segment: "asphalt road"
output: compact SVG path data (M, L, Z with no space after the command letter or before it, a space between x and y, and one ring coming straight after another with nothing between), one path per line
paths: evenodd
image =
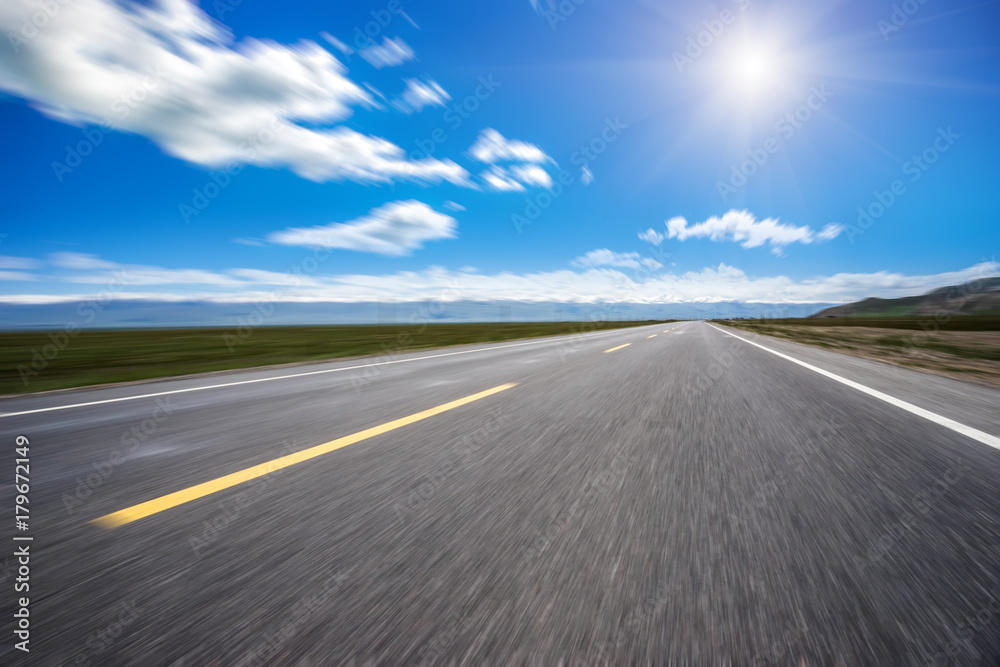
M733 333L811 365L810 369L701 322L402 355L378 366L357 360L11 398L0 401L0 433L8 461L0 501L13 505L14 441L20 433L31 439L30 544L30 655L12 648L15 595L14 518L10 517L0 561L5 618L0 663L51 665L695 665L1000 665L1000 391L742 332ZM228 487L213 480L331 442L315 456ZM140 505L135 521L107 519ZM462 405L451 403L508 385ZM170 495L195 486L188 498Z

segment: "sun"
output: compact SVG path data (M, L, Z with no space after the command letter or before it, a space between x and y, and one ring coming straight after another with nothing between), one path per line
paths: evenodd
M721 108L736 108L761 112L769 111L784 103L789 94L796 88L797 80L794 55L783 48L781 42L769 35L748 35L733 40L719 48L707 71L713 96Z
M774 96L784 83L788 75L786 64L787 60L774 50L765 46L744 44L737 46L728 53L723 70L725 74L721 83L725 87L738 99L745 101Z
M735 83L752 89L761 86L766 86L771 76L777 69L777 65L766 51L760 50L752 50L739 54L733 66Z

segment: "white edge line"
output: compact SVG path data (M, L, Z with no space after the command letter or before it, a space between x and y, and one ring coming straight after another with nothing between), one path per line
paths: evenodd
M935 413L892 396L853 381L757 343L720 328L710 323L705 322L710 326L726 334L778 356L885 402L995 448L1000 449L1000 438Z
M518 343L432 355L407 359L391 360L340 368L319 370L280 376L254 379L213 385L174 390L73 404L9 413L0 413L0 419L10 417L118 402L148 398L249 384L329 373L340 372L384 365L414 362L429 359L476 353L508 348L549 343L556 343L563 339L579 335L587 338L626 332L633 328L622 328L607 331L584 334L573 334L539 339ZM159 381L176 380L180 378L158 378ZM247 368L240 371L250 371L258 369Z

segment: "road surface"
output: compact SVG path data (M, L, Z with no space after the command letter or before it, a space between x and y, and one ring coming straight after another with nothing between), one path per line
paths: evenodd
M695 322L284 368L238 372L0 399L0 426L13 478L15 436L30 439L30 655L13 648L14 550L12 516L2 557L5 622L3 664L74 665L750 665L997 665L1000 653L1000 391L703 323ZM5 482L2 499L13 505L14 486Z

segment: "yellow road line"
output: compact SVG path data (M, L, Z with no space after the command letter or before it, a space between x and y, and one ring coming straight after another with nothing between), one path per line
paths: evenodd
M652 338L657 336L657 334L653 334L649 336L647 336L647 339Z
M373 437L431 417L514 387L517 383L508 383L455 401L349 435L206 482L94 519L90 523L106 529L112 529L263 476L275 471L291 466Z
M629 346L632 343L627 343L622 345L603 351L605 352L603 353L609 353Z

